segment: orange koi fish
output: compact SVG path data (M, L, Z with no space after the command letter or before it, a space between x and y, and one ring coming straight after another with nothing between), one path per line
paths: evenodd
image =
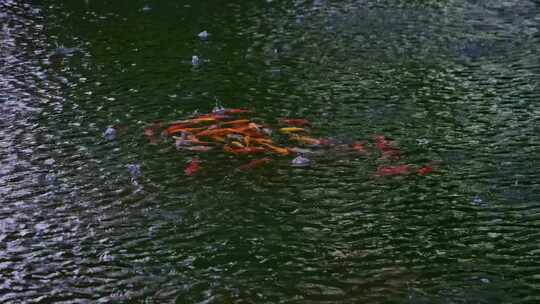
M196 134L196 135L200 137L201 136L211 137L212 136L223 136L229 134L238 132L234 129L228 128L218 128L216 129L202 131Z
M280 120L279 118L279 123L291 126L301 127L303 126L307 126L311 125L309 121L305 119L295 119L281 118Z
M194 160L193 158L185 169L184 172L186 176L192 176L198 172L200 168L200 160L196 158Z
M265 158L253 160L248 163L243 165L239 167L240 170L245 171L251 170L262 166L271 162L272 160L271 158L265 157Z
M232 108L234 109L226 109L222 112L225 114L238 114L251 113L251 111L246 109L238 109Z
M378 167L376 172L375 173L376 176L388 176L403 175L411 173L411 171L410 173L411 168L410 166L405 164L406 165L390 166L380 166Z
M240 119L238 120L230 121L221 123L222 126L232 125L235 126L244 125L248 125L250 122L250 120L246 119Z
M275 146L268 144L261 144L264 146L268 148L273 152L282 155L287 155L289 154L289 150L287 148L283 148Z
M266 144L273 144L273 141L271 139L265 138L251 138L250 140L256 143L261 145Z

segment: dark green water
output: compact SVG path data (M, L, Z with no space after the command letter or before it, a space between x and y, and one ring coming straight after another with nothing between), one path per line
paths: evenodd
M540 86L540 9L535 1L189 1L0 1L0 303L538 303L540 299ZM385 161L332 149L314 157L310 168L292 168L291 157L282 157L260 170L244 173L236 169L247 161L219 153L200 155L204 167L198 176L186 177L183 170L191 154L177 152L171 144L149 145L142 134L144 126L157 120L183 119L195 111L208 112L217 100L227 106L255 109L257 117L274 124L276 117L302 117L314 122L314 136L344 140L369 140L373 134L383 134L398 141L404 154L402 162L418 166L433 161L438 172L424 177L375 178L371 173ZM119 126L118 140L106 141L102 134L109 125ZM133 184L126 165L140 164L143 175ZM58 46L81 48L66 56L51 55ZM196 37L203 29L211 33L206 41ZM193 54L203 62L195 68L191 62Z

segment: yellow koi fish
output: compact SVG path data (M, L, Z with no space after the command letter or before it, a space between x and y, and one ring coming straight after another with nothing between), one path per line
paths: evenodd
M283 128L279 129L280 132L286 134L294 133L299 132L304 132L305 130L306 129L295 127L285 127L287 128Z

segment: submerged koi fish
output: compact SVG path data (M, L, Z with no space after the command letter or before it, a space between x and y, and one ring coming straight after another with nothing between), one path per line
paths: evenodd
M279 123L284 124L291 126L301 127L302 126L307 126L311 125L309 121L305 119L295 119L281 118L283 119L279 119Z
M423 176L433 172L433 170L434 170L432 165L427 165L423 167L422 167L417 170L417 174L421 175Z
M260 147L242 147L244 148L236 147L232 147L229 145L225 145L223 149L226 152L238 155L241 154L255 154L262 153L266 151L264 148Z
M391 141L386 139L384 135L376 135L374 137L376 148L383 152L385 151L392 150L397 150L396 143L395 141Z
M209 151L213 149L213 147L200 145L201 146L189 146L181 148L184 150L187 150L197 152L205 152Z
M317 146L321 145L321 141L317 139L305 136L292 135L289 139L295 141L308 145Z
M403 175L411 173L411 171L410 173L411 168L409 165L405 164L404 165L392 166L380 166L378 167L376 172L375 173L376 176L386 176Z
M288 128L283 128L279 129L280 132L284 134L288 134L292 133L301 132L305 131L305 129L296 127L286 127Z
M239 167L240 170L245 171L251 170L262 166L271 162L272 160L271 158L265 157L265 158L253 160L248 163L243 165Z
M365 143L361 142L356 142L352 144L351 143L351 148L358 152L358 153L363 155L367 155L370 153L364 148Z
M191 176L195 174L199 171L200 167L200 160L196 158L195 158L191 160L188 165L185 169L184 172L186 176Z
M314 151L309 149L305 149L296 147L292 147L290 148L286 148L290 151L288 152L299 154L310 154L314 153Z

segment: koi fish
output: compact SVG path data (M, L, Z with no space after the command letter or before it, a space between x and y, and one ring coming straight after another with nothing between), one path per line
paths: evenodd
M239 167L240 170L245 171L251 170L262 166L271 162L272 160L271 158L265 157L265 158L253 160L248 163L243 165Z
M273 152L282 155L287 155L289 154L289 150L287 148L283 148L275 146L268 144L261 144L264 146L268 148Z
M240 109L234 108L232 109L225 109L223 110L223 114L238 114L251 113L251 111L246 109Z
M181 149L197 152L205 152L209 151L213 149L214 148L209 146L205 146L199 145L201 146L190 146L184 147Z
M223 148L225 152L231 153L236 155L245 154L253 154L262 153L266 151L264 148L260 147L242 147L244 148L236 147L232 147L229 145L225 145Z
M401 158L401 152L397 149L391 149L389 150L383 151L381 156L379 159L383 160L384 159L392 159L397 160Z
M229 128L217 128L219 129L205 130L200 132L195 135L200 137L202 136L207 137L217 136L221 136L237 132L237 130Z
M422 167L417 170L417 174L424 176L428 174L433 172L434 169L433 168L431 165L427 165L423 167Z
M219 120L223 120L231 117L229 116L216 113L212 113L210 114L204 114L200 115L195 119L208 118L212 118L217 121Z
M356 142L352 144L351 143L351 148L358 152L358 153L363 155L367 155L370 153L365 149L364 144L366 143L360 142Z
M229 144L232 146L238 148L244 148L245 146L241 143L237 141L233 141Z
M315 152L309 149L305 149L296 147L292 147L290 148L286 148L290 151L288 152L299 154L310 154Z
M188 165L185 169L184 172L186 176L191 176L195 174L199 171L200 167L200 160L196 158L195 158L191 160Z
M281 118L283 119L279 119L279 123L291 126L301 127L303 126L307 126L311 125L309 121L305 119L293 119Z
M232 125L236 126L241 125L248 125L250 122L250 120L246 119L240 119L238 120L230 121L221 123L222 126Z
M411 169L411 167L410 166L405 164L406 165L390 166L380 166L378 167L376 172L375 173L376 176L387 176L402 175L409 174Z
M178 133L183 133L181 132L188 133L192 133L200 131L206 129L204 128L187 128L175 126L171 126L166 129L167 134L170 135Z
M273 141L271 139L263 138L250 138L250 141L252 141L256 143L261 145L266 144L273 144Z
M250 145L251 141L251 137L249 136L245 136L243 137L244 143L244 144L246 147Z
M376 148L383 152L385 151L392 150L397 150L395 141L390 141L386 139L384 135L376 135L374 137Z
M288 134L292 133L301 132L305 131L305 129L296 127L286 127L288 128L283 128L279 129L280 132L284 134Z
M382 135L378 135L374 137L375 143L376 148L381 152L382 152L382 157L381 155L380 159L400 159L401 157L401 151L396 147L396 143L397 142L388 140Z
M321 141L317 139L305 136L292 135L289 139L295 141L297 141L301 143L314 146L318 146L321 145Z
M213 140L213 141L220 142L224 143L225 142L225 138L224 137L216 136L210 136L209 138Z
M143 134L150 144L157 144L160 140L157 133L159 129L163 127L163 123L159 122L151 125L143 129Z

